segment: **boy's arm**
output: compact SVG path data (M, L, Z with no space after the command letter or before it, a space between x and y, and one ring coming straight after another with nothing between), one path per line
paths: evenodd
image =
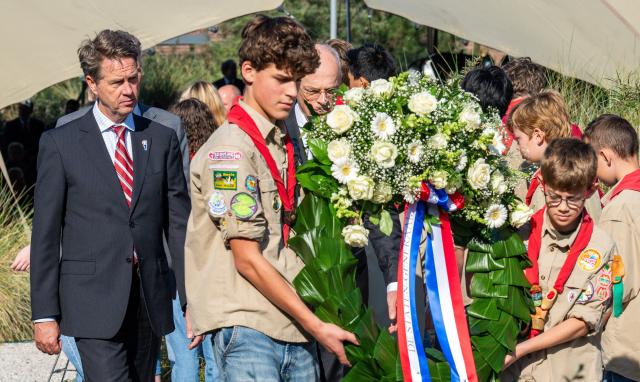
M537 336L518 344L514 352L506 356L503 369L507 368L517 360L529 354L565 343L584 336L588 333L589 327L587 323L577 318L570 318L566 320Z
M266 259L262 255L258 243L252 240L240 239L230 239L229 244L233 254L236 268L240 274L244 277L271 302L291 316L324 347L337 356L340 362L345 365L349 365L342 341L348 341L354 344L358 344L355 335L342 329L335 325L326 323L313 314L296 293Z

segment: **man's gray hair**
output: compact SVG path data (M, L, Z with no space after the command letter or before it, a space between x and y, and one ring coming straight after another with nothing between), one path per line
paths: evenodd
M327 44L323 43L317 43L316 46L318 48L323 48L328 50L336 60L336 64L338 68L340 73L340 77L342 77L341 65L341 61L340 56L337 50L331 46Z
M141 52L141 46L140 42L136 37L129 33L121 30L114 31L106 29L99 32L94 39L87 39L82 42L78 50L78 55L81 67L85 76L90 76L96 80L100 78L99 68L101 63L105 58L114 59L133 58L138 63Z

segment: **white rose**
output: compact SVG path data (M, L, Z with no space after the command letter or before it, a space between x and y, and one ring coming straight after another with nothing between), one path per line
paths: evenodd
M371 149L371 157L380 167L385 168L392 168L395 164L395 160L398 154L397 147L393 144L389 142L383 141L376 141L373 145Z
M436 109L438 104L438 100L431 93L427 92L422 92L412 95L409 100L408 105L410 110L420 116L428 115Z
M384 79L379 79L371 82L369 88L372 93L377 96L380 97L391 95L393 89L393 85L388 81Z
M361 248L366 246L368 243L368 233L370 232L361 225L348 225L343 228L342 233L345 241L349 246L353 247L357 247Z
M476 107L470 105L466 105L463 110L459 116L459 121L465 123L466 123L467 127L472 129L480 126L481 121L480 114L476 111Z
M415 163L419 163L421 159L424 152L424 150L422 144L418 141L412 141L407 147L407 155L410 162Z
M329 143L327 147L327 153L331 161L335 163L344 160L348 158L351 152L351 147L346 141L342 139L337 139L339 140L334 140Z
M448 144L448 140L447 136L441 133L438 133L434 135L429 139L429 145L432 149L439 150L444 149L446 148Z
M491 169L489 165L484 162L486 161L482 158L476 161L469 169L467 174L467 178L468 182L472 188L478 190L486 188L490 180Z
M357 115L349 106L345 105L336 105L332 111L328 113L326 121L330 128L337 134L342 134L350 129L355 121L357 120Z
M492 191L493 191L499 195L500 195L504 194L507 190L507 184L505 183L505 179L503 175L500 171L495 171L492 176L491 179L491 187Z
M373 196L374 183L372 179L366 176L357 176L347 182L347 186L349 191L350 196L355 200L370 200Z
M535 212L525 204L520 202L518 202L516 206L513 210L510 217L510 222L513 227L519 228L528 222L534 213Z
M346 102L350 104L354 104L360 102L362 99L364 95L365 91L363 88L353 88L351 89L350 89L346 92L345 93L343 97Z
M389 184L384 182L379 182L381 183L377 184L373 192L372 200L374 203L381 204L385 203L391 200L392 196L392 189Z
M435 170L431 175L429 179L429 181L433 186L436 189L442 189L446 187L447 187L448 174L446 171L440 170Z

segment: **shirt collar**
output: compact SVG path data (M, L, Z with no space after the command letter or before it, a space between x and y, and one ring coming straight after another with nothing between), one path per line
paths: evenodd
M555 229L551 223L549 219L548 213L545 212L544 216L543 227L543 235L548 237L552 240L554 245L561 248L566 248L570 247L575 240L581 227L582 221L582 213L579 217L580 221L579 225L570 233L562 233Z
M265 140L275 131L280 130L281 133L281 128L272 123L267 119L256 111L250 106L242 100L239 100L239 104L249 115L252 118Z
M93 105L92 111L98 125L101 134L115 125L121 125L126 127L130 131L135 131L135 127L134 123L133 114L136 112L134 107L134 113L130 113L122 123L116 123L111 120L101 112L98 106L98 101Z
M133 114L137 116L142 116L142 113L138 103L136 103L136 105L133 111Z
M299 127L303 127L308 121L307 117L302 110L299 103L296 103L294 107L295 117L296 117L296 121Z

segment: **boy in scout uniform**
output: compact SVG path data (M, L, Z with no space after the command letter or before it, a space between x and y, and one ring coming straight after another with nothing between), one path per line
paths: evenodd
M537 381L541 382L570 380L599 381L602 375L602 365L597 341L603 322L603 314L609 306L611 295L611 285L607 278L611 271L611 261L615 248L613 242L606 233L596 226L584 207L586 195L593 189L597 162L595 154L589 145L572 138L563 138L552 141L547 147L541 168L545 183L544 189L545 205L532 217L528 245L528 253L532 266L524 271L532 287L531 291L536 311L532 318L529 339L518 343L514 352L506 356L502 381Z
M603 115L592 122L585 131L585 140L591 144L598 156L598 176L602 182L612 188L603 198L604 207L599 222L600 227L616 241L617 251L623 262L616 262L610 279L613 284L613 315L607 323L602 336L602 356L604 364L606 381L640 381L640 333L637 326L637 320L640 315L640 301L637 297L640 289L640 220L637 215L640 210L640 167L638 163L638 137L634 128L623 118L613 115Z
M320 377L313 338L348 365L342 341L356 342L355 336L334 325L323 322L314 315L295 292L292 281L305 264L285 245L294 217L295 177L292 142L285 131L276 121L286 119L296 98L296 81L315 70L319 61L313 42L301 26L290 18L258 16L244 27L239 51L241 70L246 86L243 100L238 101L231 109L224 124L220 126L196 154L191 163L192 210L188 225L186 244L186 281L190 320L194 332L198 334L214 331L214 351L218 366L226 381L315 381Z
M572 136L572 128L566 107L561 95L555 90L544 90L538 94L528 97L515 106L507 120L507 127L514 137L523 158L533 164L539 165L544 156L545 149L554 138L568 138ZM540 169L531 178L525 199L526 203L533 211L537 211L545 205L543 186L544 181ZM601 206L598 192L593 192L586 201L586 208L594 221L598 221L601 211Z

